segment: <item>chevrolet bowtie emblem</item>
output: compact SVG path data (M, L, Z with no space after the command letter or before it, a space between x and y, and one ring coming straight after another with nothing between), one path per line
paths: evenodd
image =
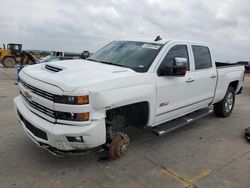
M27 91L25 91L24 94L25 98L29 99L27 100L32 100L32 95Z

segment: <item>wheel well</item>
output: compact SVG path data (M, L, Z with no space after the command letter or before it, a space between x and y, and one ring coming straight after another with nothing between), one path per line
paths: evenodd
M106 113L106 122L114 128L114 129L119 128L130 126L141 127L143 127L147 125L149 117L149 103L145 101L144 102L140 102L123 106L108 110Z
M235 93L238 85L238 82L240 81L234 81L230 83L229 86L233 87L235 91Z

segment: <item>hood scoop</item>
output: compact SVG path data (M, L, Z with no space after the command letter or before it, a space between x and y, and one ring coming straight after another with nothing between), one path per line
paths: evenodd
M46 69L53 72L59 72L63 70L63 69L58 67L47 64L45 65L45 69Z

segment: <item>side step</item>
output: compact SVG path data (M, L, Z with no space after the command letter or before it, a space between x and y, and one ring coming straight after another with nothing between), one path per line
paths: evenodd
M187 124L199 119L212 113L213 111L214 110L210 107L206 108L204 108L191 113L173 120L170 121L159 125L154 127L152 131L152 132L158 136L161 136L165 134L183 126L187 125Z

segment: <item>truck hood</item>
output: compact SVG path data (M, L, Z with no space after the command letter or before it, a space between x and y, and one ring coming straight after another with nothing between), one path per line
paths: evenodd
M22 71L27 75L37 80L53 85L56 85L64 91L69 92L75 91L74 90L79 87L83 87L87 88L88 86L95 85L99 83L120 79L128 77L132 77L139 74L131 69L117 66L100 63L84 60L66 60L62 61L52 62L40 64L25 67Z

